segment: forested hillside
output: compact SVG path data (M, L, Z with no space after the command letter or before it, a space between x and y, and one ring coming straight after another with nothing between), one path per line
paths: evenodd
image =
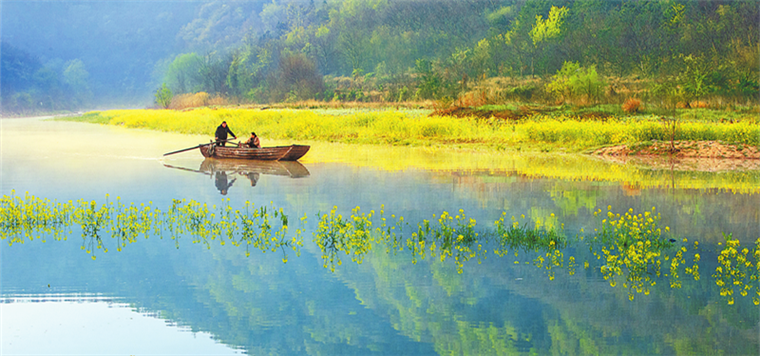
M686 103L718 97L722 100L745 103L757 99L760 58L759 4L754 1L602 1L422 0L339 0L295 1L261 0L151 3L169 15L170 8L192 8L193 15L171 36L164 32L172 27L154 24L185 17L150 14L153 26L132 34L134 43L140 35L152 44L125 49L125 57L140 55L147 60L128 63L140 74L113 78L95 76L96 67L119 60L105 57L98 64L66 62L59 72L63 82L73 88L86 81L81 72L90 70L89 82L102 81L97 91L110 89L126 94L145 89L146 98L155 93L160 106L169 106L172 98L182 94L203 92L206 101L216 98L216 102L261 103L308 100L373 101L392 102L429 99L447 101L477 96L486 101L523 100L547 100L587 102L622 100L627 96L656 97ZM11 42L3 50L3 101L21 110L26 103L18 100L20 93L40 94L28 85L48 85L43 79L48 68L38 47L13 48L19 44ZM113 25L129 27L113 13ZM102 18L84 24L103 26ZM5 78L9 67L18 74ZM11 52L15 67L7 62Z

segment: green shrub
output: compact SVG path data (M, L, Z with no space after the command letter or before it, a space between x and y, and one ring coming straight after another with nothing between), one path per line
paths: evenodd
M171 103L173 96L172 92L167 86L164 82L161 87L156 91L155 96L155 100L158 105L163 108L168 108Z
M595 101L599 98L603 91L605 84L603 80L598 74L594 66L587 67L582 67L576 62L564 62L563 66L557 73L552 81L546 85L547 91L564 101L571 99L584 99L590 102Z

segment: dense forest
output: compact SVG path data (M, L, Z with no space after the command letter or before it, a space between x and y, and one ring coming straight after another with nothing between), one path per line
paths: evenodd
M756 1L611 1L591 0L561 1L469 0L257 0L249 1L155 2L3 2L2 99L4 113L86 109L107 105L158 106L168 107L179 98L200 98L207 103L265 103L309 100L383 102L435 100L439 102L495 102L511 100L588 103L623 100L627 97L658 98L685 103L713 98L740 103L755 102L758 98L760 71L760 6Z

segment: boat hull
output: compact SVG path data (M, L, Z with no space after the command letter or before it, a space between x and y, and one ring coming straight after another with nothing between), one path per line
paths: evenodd
M199 148L203 156L209 158L232 159L267 160L296 161L307 153L311 146L303 145L279 146L273 147L254 148L217 146L209 145L204 145Z

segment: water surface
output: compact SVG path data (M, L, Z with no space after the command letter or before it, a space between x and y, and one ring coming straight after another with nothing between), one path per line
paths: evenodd
M95 260L89 252L90 240L75 226L63 241L49 238L2 243L2 354L116 353L197 354L510 354L514 353L621 354L758 354L760 308L752 302L757 287L729 304L712 277L728 233L751 250L760 233L758 172L682 172L616 165L577 155L522 155L421 148L362 147L316 143L299 164L257 164L210 162L194 151L162 158L162 153L208 141L208 137L180 135L87 124L29 119L3 119L0 195L32 195L62 202L79 199L144 204L166 210L175 198L240 209L247 201L257 206L282 208L293 226L304 229L300 255L289 249L263 252L229 244L192 242L191 238L141 237L118 252L117 241L106 236ZM375 211L375 226L380 226L379 211L391 224L403 215L398 234L404 243L425 219L435 223L444 211L476 220L480 237L494 234L494 222L505 214L531 226L561 227L574 242L562 250L562 266L535 266L544 251L512 249L503 258L493 252L498 246L486 244L478 255L459 264L452 260L420 255L378 239L367 245L357 263L343 250L336 251L341 263L325 263L324 252L314 240L320 215L334 210L347 218L357 206L359 214ZM699 280L681 273L674 288L671 276L648 276L657 283L641 294L605 279L589 246L576 236L588 236L599 223L593 212L610 206L614 212L658 210L676 242L665 254L685 248L690 266L695 252L701 254Z

